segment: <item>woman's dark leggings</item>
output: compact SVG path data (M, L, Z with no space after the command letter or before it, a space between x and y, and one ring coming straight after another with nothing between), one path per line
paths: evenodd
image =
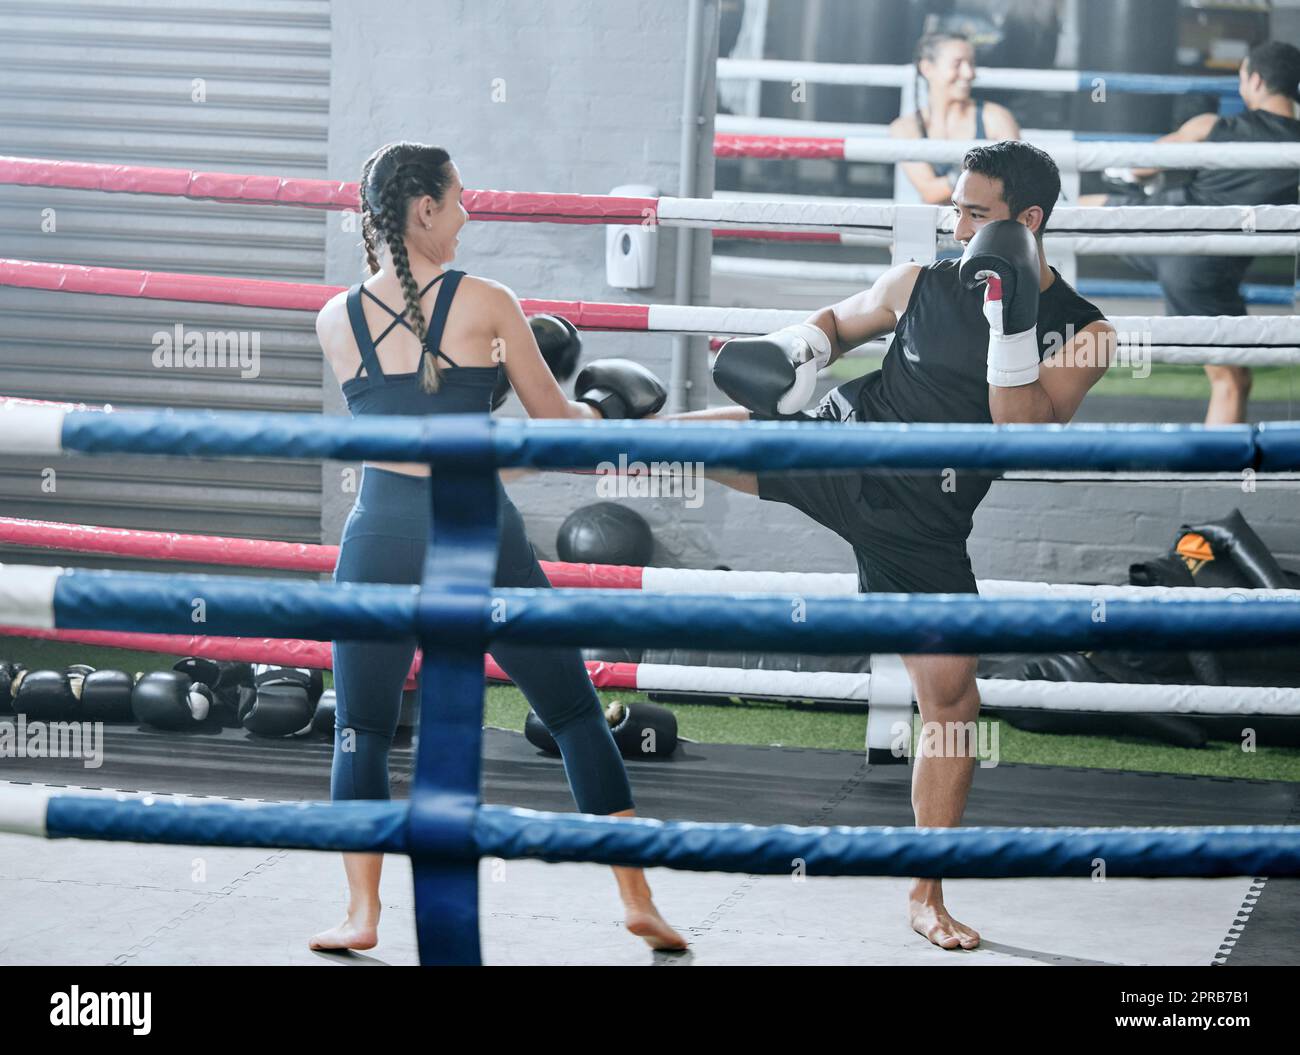
M573 798L582 813L605 815L633 808L627 773L578 649L497 642L491 648L492 656L524 694L560 747ZM416 638L394 640L335 641L333 646L336 728L331 790L332 799L389 799L388 756L398 724L403 686L417 647ZM420 581L431 522L430 479L365 467L359 497L345 524L334 578L336 582L414 584ZM497 587L550 587L525 533L522 517L498 483L500 544L495 582Z

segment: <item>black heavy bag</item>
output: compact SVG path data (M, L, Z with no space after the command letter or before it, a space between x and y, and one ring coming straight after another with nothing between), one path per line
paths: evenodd
M1205 734L1195 721L1178 715L1165 715L1065 712L1054 709L1039 710L1008 708L998 713L1014 728L1036 733L1143 737L1176 746L1203 747L1206 740ZM1024 664L1023 677L1028 680L1063 682L1112 683L1121 675L1124 682L1153 683L1157 679L1141 675L1132 676L1108 654L1071 652L1033 657Z

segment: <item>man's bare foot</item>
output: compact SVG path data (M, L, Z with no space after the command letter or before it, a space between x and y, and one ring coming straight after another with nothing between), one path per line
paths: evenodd
M628 931L644 940L655 950L685 950L688 942L665 921L649 897L642 898L637 897L624 899L625 913L625 926Z
M941 902L935 902L913 899L909 899L909 917L912 928L937 946L950 950L960 948L968 950L978 947L981 937L975 930L953 919Z
M309 947L314 950L366 950L374 948L377 944L377 919L354 918L350 913L344 923L315 935L310 939Z

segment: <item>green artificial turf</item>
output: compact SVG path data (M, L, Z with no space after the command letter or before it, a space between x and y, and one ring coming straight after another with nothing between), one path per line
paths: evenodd
M1016 730L1004 721L997 724L997 761L1255 779L1300 781L1300 748L1266 747L1247 753L1238 744L1213 741L1204 749L1180 748L1142 739L1040 734ZM670 704L678 719L680 736L699 742L770 745L859 751L864 750L866 711L833 711L778 703L714 704ZM494 686L488 689L485 723L521 731L528 707L521 693L511 686ZM602 693L602 700L622 699L633 702L642 697L635 692Z

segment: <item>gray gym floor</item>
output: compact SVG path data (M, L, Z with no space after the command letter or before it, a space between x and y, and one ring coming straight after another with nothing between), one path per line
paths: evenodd
M503 964L946 964L1294 964L1300 893L1294 880L960 880L947 883L949 909L982 932L985 946L972 953L944 953L910 932L905 921L906 879L768 877L655 870L650 878L662 911L692 942L688 954L655 954L622 930L613 880L602 866L483 861L480 868L484 961ZM362 955L319 954L306 948L309 935L342 919L345 887L338 854L159 846L0 836L0 897L10 909L0 927L0 964L416 964L409 861L388 857L382 888L386 907L379 948ZM667 818L801 823L894 824L908 822L907 767L866 767L855 753L685 743L674 761L630 765L642 813ZM1295 820L1298 790L1291 784L1003 764L977 773L966 821L1001 825L1285 823ZM327 797L329 743L257 740L237 730L190 737L116 726L109 730L105 766L88 771L72 760L3 760L4 785L48 784L198 796L296 800ZM538 753L517 734L488 729L485 741L485 799L547 809L570 809L559 763ZM404 795L410 748L394 752L395 795Z

